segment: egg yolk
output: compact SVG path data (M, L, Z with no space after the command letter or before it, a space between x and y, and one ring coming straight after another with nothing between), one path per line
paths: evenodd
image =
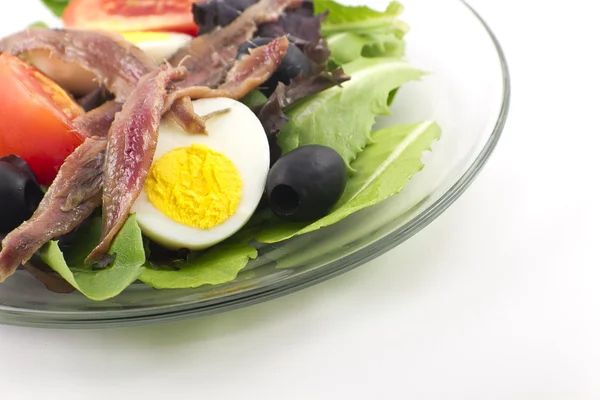
M223 223L236 212L242 196L242 180L234 163L222 154L212 150L204 145L195 144L190 147L172 150L155 161L149 172L145 187L149 201L161 212L173 220L187 226L203 229L210 229Z
M161 32L151 32L135 31L133 32L121 32L121 35L129 42L136 45L148 42L159 41L166 41L170 39L171 35L167 33Z

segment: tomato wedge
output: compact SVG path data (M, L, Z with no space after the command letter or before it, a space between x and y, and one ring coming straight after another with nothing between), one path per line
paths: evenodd
M65 26L70 28L93 29L100 29L124 32L129 31L162 31L181 32L196 35L197 27L194 23L192 12L192 4L199 0L71 0L65 10L62 17Z
M0 157L12 154L20 156L29 164L40 184L49 186L66 158L83 142L83 138L74 132L72 120L85 112L63 89L33 66L16 57L3 52L0 57Z

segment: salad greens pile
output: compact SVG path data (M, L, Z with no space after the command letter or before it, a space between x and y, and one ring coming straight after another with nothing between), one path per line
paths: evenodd
M332 225L354 213L379 203L401 191L413 176L423 168L421 157L441 135L441 129L435 122L425 121L371 132L377 117L390 114L389 107L397 90L407 82L419 80L425 74L404 60L404 37L410 28L398 19L404 8L394 0L383 13L366 7L350 7L328 0L314 0L317 13L328 12L321 31L331 49L330 68L341 67L351 80L306 99L284 110L288 120L278 137L278 143L284 154L306 144L318 144L332 147L344 158L350 174L344 195L329 215L313 223L292 223L278 219L267 210L258 212L248 226L229 239L203 252L193 253L169 265L161 265L147 261L148 250L133 214L117 238L110 252L119 255L111 267L98 270L84 264L83 259L94 247L101 233L101 221L96 219L78 231L72 246L62 247L55 241L48 244L40 253L42 260L84 295L93 300L104 300L116 296L134 281L139 280L157 289L193 288L208 284L215 285L232 281L250 260L259 256L250 242L276 243ZM254 92L243 101L250 106L264 104L266 97ZM43 0L57 14L67 2L58 0Z

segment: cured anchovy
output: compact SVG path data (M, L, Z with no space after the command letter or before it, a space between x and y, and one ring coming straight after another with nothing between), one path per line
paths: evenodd
M197 37L188 44L180 49L169 61L171 65L178 65L182 63L189 69L188 77L180 84L181 87L192 86L199 86L216 87L226 76L228 67L236 60L238 47L251 39L261 24L277 21L286 9L302 6L303 0L260 0L259 2L249 7L237 18L225 27Z
M69 29L52 30L48 29L28 29L9 36L0 40L0 53L6 52L14 55L18 55L38 50L44 50L49 52L49 56L57 58L64 62L74 63L89 71L95 75L98 81L116 96L116 103L123 103L135 88L140 78L148 73L158 69L153 60L145 53L137 47L110 33L102 34L97 32ZM194 121L195 117L190 108L180 106L173 114L175 121ZM94 114L101 117L95 121L102 123L111 121L108 114L98 114ZM194 125L188 123L184 128L189 129L192 133L197 132ZM91 118L83 121L87 123L92 122ZM110 106L116 106L114 101ZM103 130L104 125L99 128Z
M240 99L268 80L279 67L286 54L288 48L289 42L286 37L280 37L265 45L250 50L250 54L243 57L235 63L227 75L224 83L215 89L205 86L193 86L181 88L170 93L166 102L167 106L181 98L189 97L195 99L204 98L225 97L235 99Z
M124 104L122 110L116 117L109 131L104 170L103 211L103 230L101 242L88 257L88 261L96 261L102 258L108 250L113 239L127 220L131 208L141 192L154 157L158 136L158 129L163 115L166 111L165 102L167 95L167 87L171 82L183 79L188 71L183 67L174 68L164 66L140 79L138 85Z
M199 36L194 39L187 45L181 48L169 61L172 65L184 64L189 70L188 77L178 86L183 87L196 86L217 87L224 79L230 66L235 62L239 46L251 39L261 24L277 21L286 9L301 6L304 0L262 0L249 7L227 26ZM193 133L204 133L204 127L192 111L190 100L183 98L174 103L168 117L187 131Z
M101 189L103 176L104 154L106 147L106 139L88 138L66 159L59 172L32 218L7 235L2 242L2 249L0 253L0 283L13 274L20 264L26 262L45 244L49 241L70 232L91 215L94 210L100 205L102 197Z
M88 137L65 161L56 177L33 216L19 227L4 238L0 255L0 282L13 274L19 264L24 264L45 244L51 240L71 232L90 216L93 211L100 206L102 199L102 185L105 161L106 139L111 124L122 105L115 102L109 102L104 105L79 117L73 121L76 130L83 135Z
M61 276L54 274L50 268L39 265L33 265L31 261L22 265L24 270L25 270L36 279L42 283L49 290L56 293L69 294L77 290L63 278Z
M183 97L174 102L169 110L164 116L176 123L188 133L197 134L202 134L206 133L204 122L194 111L192 102L190 97Z
M0 52L5 52L15 55L20 55L31 51L42 50L48 51L51 57L55 57L64 62L77 64L94 74L100 83L116 96L116 99L122 102L128 97L135 88L140 78L157 68L153 60L139 48L127 42L109 34L103 34L91 31L64 29L27 29L4 38L0 40Z
M77 132L87 137L106 137L117 113L121 111L123 104L115 101L110 101L97 108L88 112L80 117L76 118L73 122L74 127Z

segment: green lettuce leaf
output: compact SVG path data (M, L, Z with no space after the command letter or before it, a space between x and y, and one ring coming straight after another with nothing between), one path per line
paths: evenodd
M268 99L265 95L258 90L253 90L244 97L240 101L250 109L254 109L258 107L261 107L267 103Z
M328 18L323 24L322 30L331 51L330 61L338 65L342 65L363 57L403 57L405 48L404 36L409 30L409 26L398 19L403 11L402 5L396 2L391 2L384 12L375 11L365 6L355 7L342 5L330 0L315 0L315 7L318 12L328 11Z
M374 10L366 6L349 6L343 5L331 0L314 0L315 10L318 13L328 12L327 18L322 25L322 32L325 37L339 33L371 34L378 33L394 33L400 40L409 30L409 26L404 22L398 19L404 10L404 7L396 1L392 1L388 6L386 10L382 12Z
M314 144L326 145L336 150L349 165L370 141L371 130L376 116L389 114L389 100L391 95L406 82L420 79L425 73L396 58L361 58L344 66L345 72L352 77L350 81L322 92L286 110L289 121L281 131L278 142L284 153L303 145Z
M257 257L257 250L248 244L249 238L245 238L245 240L237 242L233 240L217 245L206 252L194 255L185 263L177 264L178 270L166 269L155 269L147 263L139 279L143 282L157 289L174 289L195 288L205 285L216 285L226 283L235 279L240 271L248 264L249 260Z
M42 28L46 29L50 27L44 22L42 21L38 21L33 23L32 23L28 25L28 28Z
M84 260L99 241L102 225L100 218L93 219L90 224L80 229L74 243L62 252L56 241L52 241L41 250L39 255L43 261L74 287L91 300L102 301L116 296L120 293L138 278L142 271L142 265L146 262L141 231L133 214L122 229L111 246L109 254L115 254L116 258L110 266L99 270L85 264Z
M435 122L427 121L422 123L387 128L373 133L373 143L366 148L351 165L357 172L350 177L345 191L342 197L331 213L325 217L311 224L303 224L272 220L269 225L264 227L256 237L257 241L265 243L276 243L290 238L294 236L305 234L336 223L356 212L379 203L387 198L400 192L414 175L424 167L421 159L424 152L431 149L432 143L441 137L441 129Z
M347 64L361 57L396 57L400 58L404 57L405 51L405 41L390 33L363 35L348 32L335 34L327 38L327 40L331 53L330 60L339 65Z
M60 18L62 15L70 0L41 0L44 5L56 16Z

